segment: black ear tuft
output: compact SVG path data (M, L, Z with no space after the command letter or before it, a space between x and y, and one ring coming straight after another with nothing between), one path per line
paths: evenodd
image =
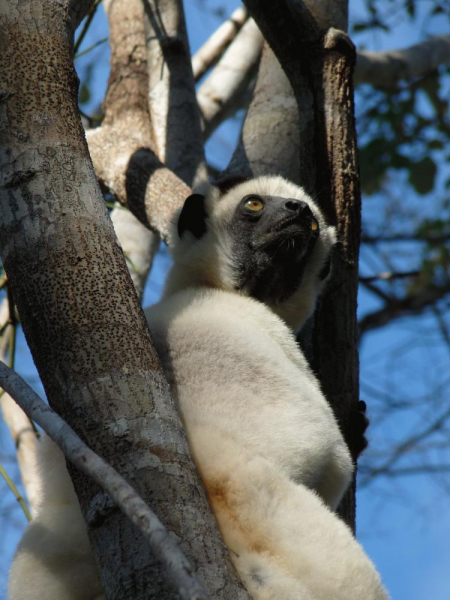
M185 231L190 231L197 239L201 238L206 231L206 218L207 216L205 204L205 197L201 194L193 194L186 199L182 210L178 220L178 234L180 239Z
M222 195L226 194L229 190L238 185L247 181L248 179L245 177L237 175L226 175L221 177L220 177L212 182L212 185L220 190Z

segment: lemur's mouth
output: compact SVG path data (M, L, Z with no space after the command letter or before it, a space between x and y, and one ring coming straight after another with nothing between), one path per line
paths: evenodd
M301 218L297 215L293 215L280 221L273 227L272 231L277 232L282 230L294 223L298 226L300 232L305 232L310 231L310 223L311 219L307 218L306 217L307 223L304 224L305 218Z
M305 223L303 218L301 223L297 215L280 221L268 230L264 232L259 232L257 236L250 241L250 246L253 250L278 249L284 252L294 252L297 254L302 253L308 245L311 238L311 230L310 223Z

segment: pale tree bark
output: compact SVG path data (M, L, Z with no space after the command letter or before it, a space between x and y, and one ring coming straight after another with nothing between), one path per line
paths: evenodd
M143 147L153 147L148 109L146 108L147 78L142 6L140 0L133 0L128 3L105 1L104 6L109 21L111 56L111 72L107 97L104 104L105 118L101 127L87 132L87 137L91 154L98 177L114 193L118 187L125 187L127 165L134 152ZM141 298L154 256L159 246L159 234L146 228L129 212L115 207L111 215L115 230L125 255L131 276L139 296Z
M235 112L235 100L241 98L255 75L260 56L263 39L261 34L253 19L249 19L242 28L221 58L216 66L208 76L197 92L197 98L201 113L204 136L207 139L223 120Z
M192 58L192 68L195 81L198 81L219 59L226 49L234 39L241 28L248 19L248 14L245 8L240 5L232 14L211 36L195 54Z
M120 203L128 207L143 224L166 240L173 211L180 206L191 191L189 186L165 165L160 160L164 155L164 140L167 127L167 116L162 107L168 107L170 101L162 96L163 90L168 95L173 93L167 84L161 91L162 105L159 112L155 111L150 119L147 50L145 39L142 2L138 0L128 2L105 2L105 9L109 19L111 55L111 70L107 94L104 102L105 118L101 127L87 132L89 148L98 178ZM197 171L201 174L203 170L203 150L196 154L189 167L192 177L197 177ZM155 128L161 133L161 151L155 147L154 135ZM160 73L164 71L164 63L157 64Z
M195 561L199 577L216 598L246 598L245 594L227 570L228 560L191 460L181 425L152 347L146 323L113 230L89 157L77 108L77 82L72 63L73 31L90 3L47 2L23 1L19 10L1 4L0 69L2 73L1 110L2 143L0 152L2 212L0 218L0 251L27 339L51 406L108 462L145 498L149 498L161 521L182 540L182 549ZM128 520L111 508L101 492L77 472L70 469L83 511L96 517L88 523L94 553L100 558L102 582L108 598L171 598L172 591L145 542Z
M269 46L265 43L259 68L255 90L243 127L240 140L231 161L226 170L227 175L243 174L250 177L266 174L280 174L297 183L300 182L298 166L301 149L300 140L308 146L308 115L312 109L312 101L307 99L311 97L305 86L306 97L300 114L304 118L299 121L299 113L292 89L278 61Z
M114 228L116 234L123 251L130 275L140 300L142 299L146 282L151 269L154 257L158 250L160 241L159 234L155 233L142 224L130 211L125 209L119 205L111 213L111 218Z

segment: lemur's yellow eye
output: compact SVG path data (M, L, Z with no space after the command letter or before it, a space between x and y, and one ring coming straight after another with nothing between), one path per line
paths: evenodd
M250 198L245 204L245 208L255 212L260 211L264 208L264 205L262 201L256 198Z
M318 223L315 218L312 218L311 221L311 229L312 231L316 231L318 228Z

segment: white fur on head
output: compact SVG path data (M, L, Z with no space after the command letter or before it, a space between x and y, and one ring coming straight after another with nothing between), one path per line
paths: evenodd
M233 238L229 227L236 208L243 197L250 194L256 194L266 196L278 196L300 200L307 203L319 225L320 234L310 256L298 289L286 300L269 306L293 329L299 329L313 311L317 296L323 286L319 275L327 260L336 239L335 228L327 225L320 209L302 188L279 176L263 176L237 184L223 194L216 186L206 183L202 184L195 192L205 196L205 206L207 215L206 233L198 240L188 231L183 234L182 239L178 238L177 225L181 210L175 214L171 231L170 242L174 264L167 278L165 296L188 287L205 286L240 293L236 291L236 274L238 267L233 249Z

